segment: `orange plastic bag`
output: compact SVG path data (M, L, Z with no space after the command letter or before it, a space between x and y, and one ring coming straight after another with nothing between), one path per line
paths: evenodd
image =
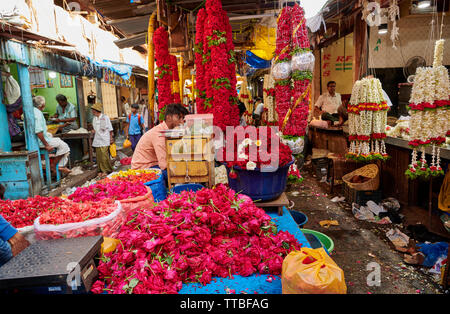
M347 289L345 282L344 273L329 256L323 248L313 249L307 248L303 248L299 251L293 251L284 259L282 267L282 294L347 294Z
M117 246L120 242L120 240L108 237L104 237L103 240L103 242L101 246L101 254L108 253L115 251L115 250Z
M127 138L123 143L123 148L128 148L132 146L132 145L131 141Z
M145 186L148 192L144 195L139 196L132 198L121 200L119 201L121 204L124 214L124 218L127 219L127 216L131 213L135 211L136 209L147 208L151 207L155 204L154 199L151 188L147 186Z

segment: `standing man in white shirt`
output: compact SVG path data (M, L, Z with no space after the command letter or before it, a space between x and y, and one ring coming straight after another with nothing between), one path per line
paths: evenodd
M255 121L255 126L258 127L261 125L261 120L264 109L264 104L262 100L262 98L258 97L257 99L256 97L255 108L253 113L253 117Z
M341 125L345 122L342 113L342 102L341 95L336 92L336 81L329 81L327 84L327 92L321 95L318 99L315 105L315 116L320 115L322 118L322 120L327 120L333 122L339 122L335 125Z
M94 139L92 145L96 150L96 158L97 162L100 172L100 176L104 177L113 171L112 166L110 160L110 155L109 148L112 143L114 143L113 128L109 117L102 113L102 104L96 102L91 108L94 116L93 121L93 128L92 132L95 133Z

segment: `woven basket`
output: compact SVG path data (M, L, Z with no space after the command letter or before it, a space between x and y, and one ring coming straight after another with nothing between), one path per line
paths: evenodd
M374 164L370 164L355 170L343 176L342 179L349 187L358 191L371 191L378 190L380 181L379 170L378 166ZM356 175L358 175L370 178L371 179L363 183L353 183L349 181Z

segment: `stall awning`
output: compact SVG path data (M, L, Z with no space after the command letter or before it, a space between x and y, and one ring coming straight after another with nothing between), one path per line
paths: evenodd
M30 66L34 66L62 73L73 75L102 78L102 73L101 68L83 59L77 60L63 56L51 51L51 48L43 46L36 47L23 43L11 40L0 38L0 60L4 60L8 62L15 62Z

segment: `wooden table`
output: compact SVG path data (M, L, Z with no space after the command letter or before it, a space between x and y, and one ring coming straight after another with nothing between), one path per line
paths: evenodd
M54 135L54 137L58 137L62 139L62 140L67 139L85 139L89 142L88 143L89 161L92 162L93 160L93 152L92 143L94 136L93 134L89 132L90 133L61 133Z
M336 127L332 126L327 128L325 128L314 126L309 126L310 133L310 138L312 143L312 147L315 148L325 149L332 153L341 154L345 154L347 150L347 138L344 133L342 127Z
M255 202L255 205L263 209L268 208L277 208L278 213L279 217L283 215L283 207L288 207L289 205L289 201L284 191L281 196L274 200L265 202Z

